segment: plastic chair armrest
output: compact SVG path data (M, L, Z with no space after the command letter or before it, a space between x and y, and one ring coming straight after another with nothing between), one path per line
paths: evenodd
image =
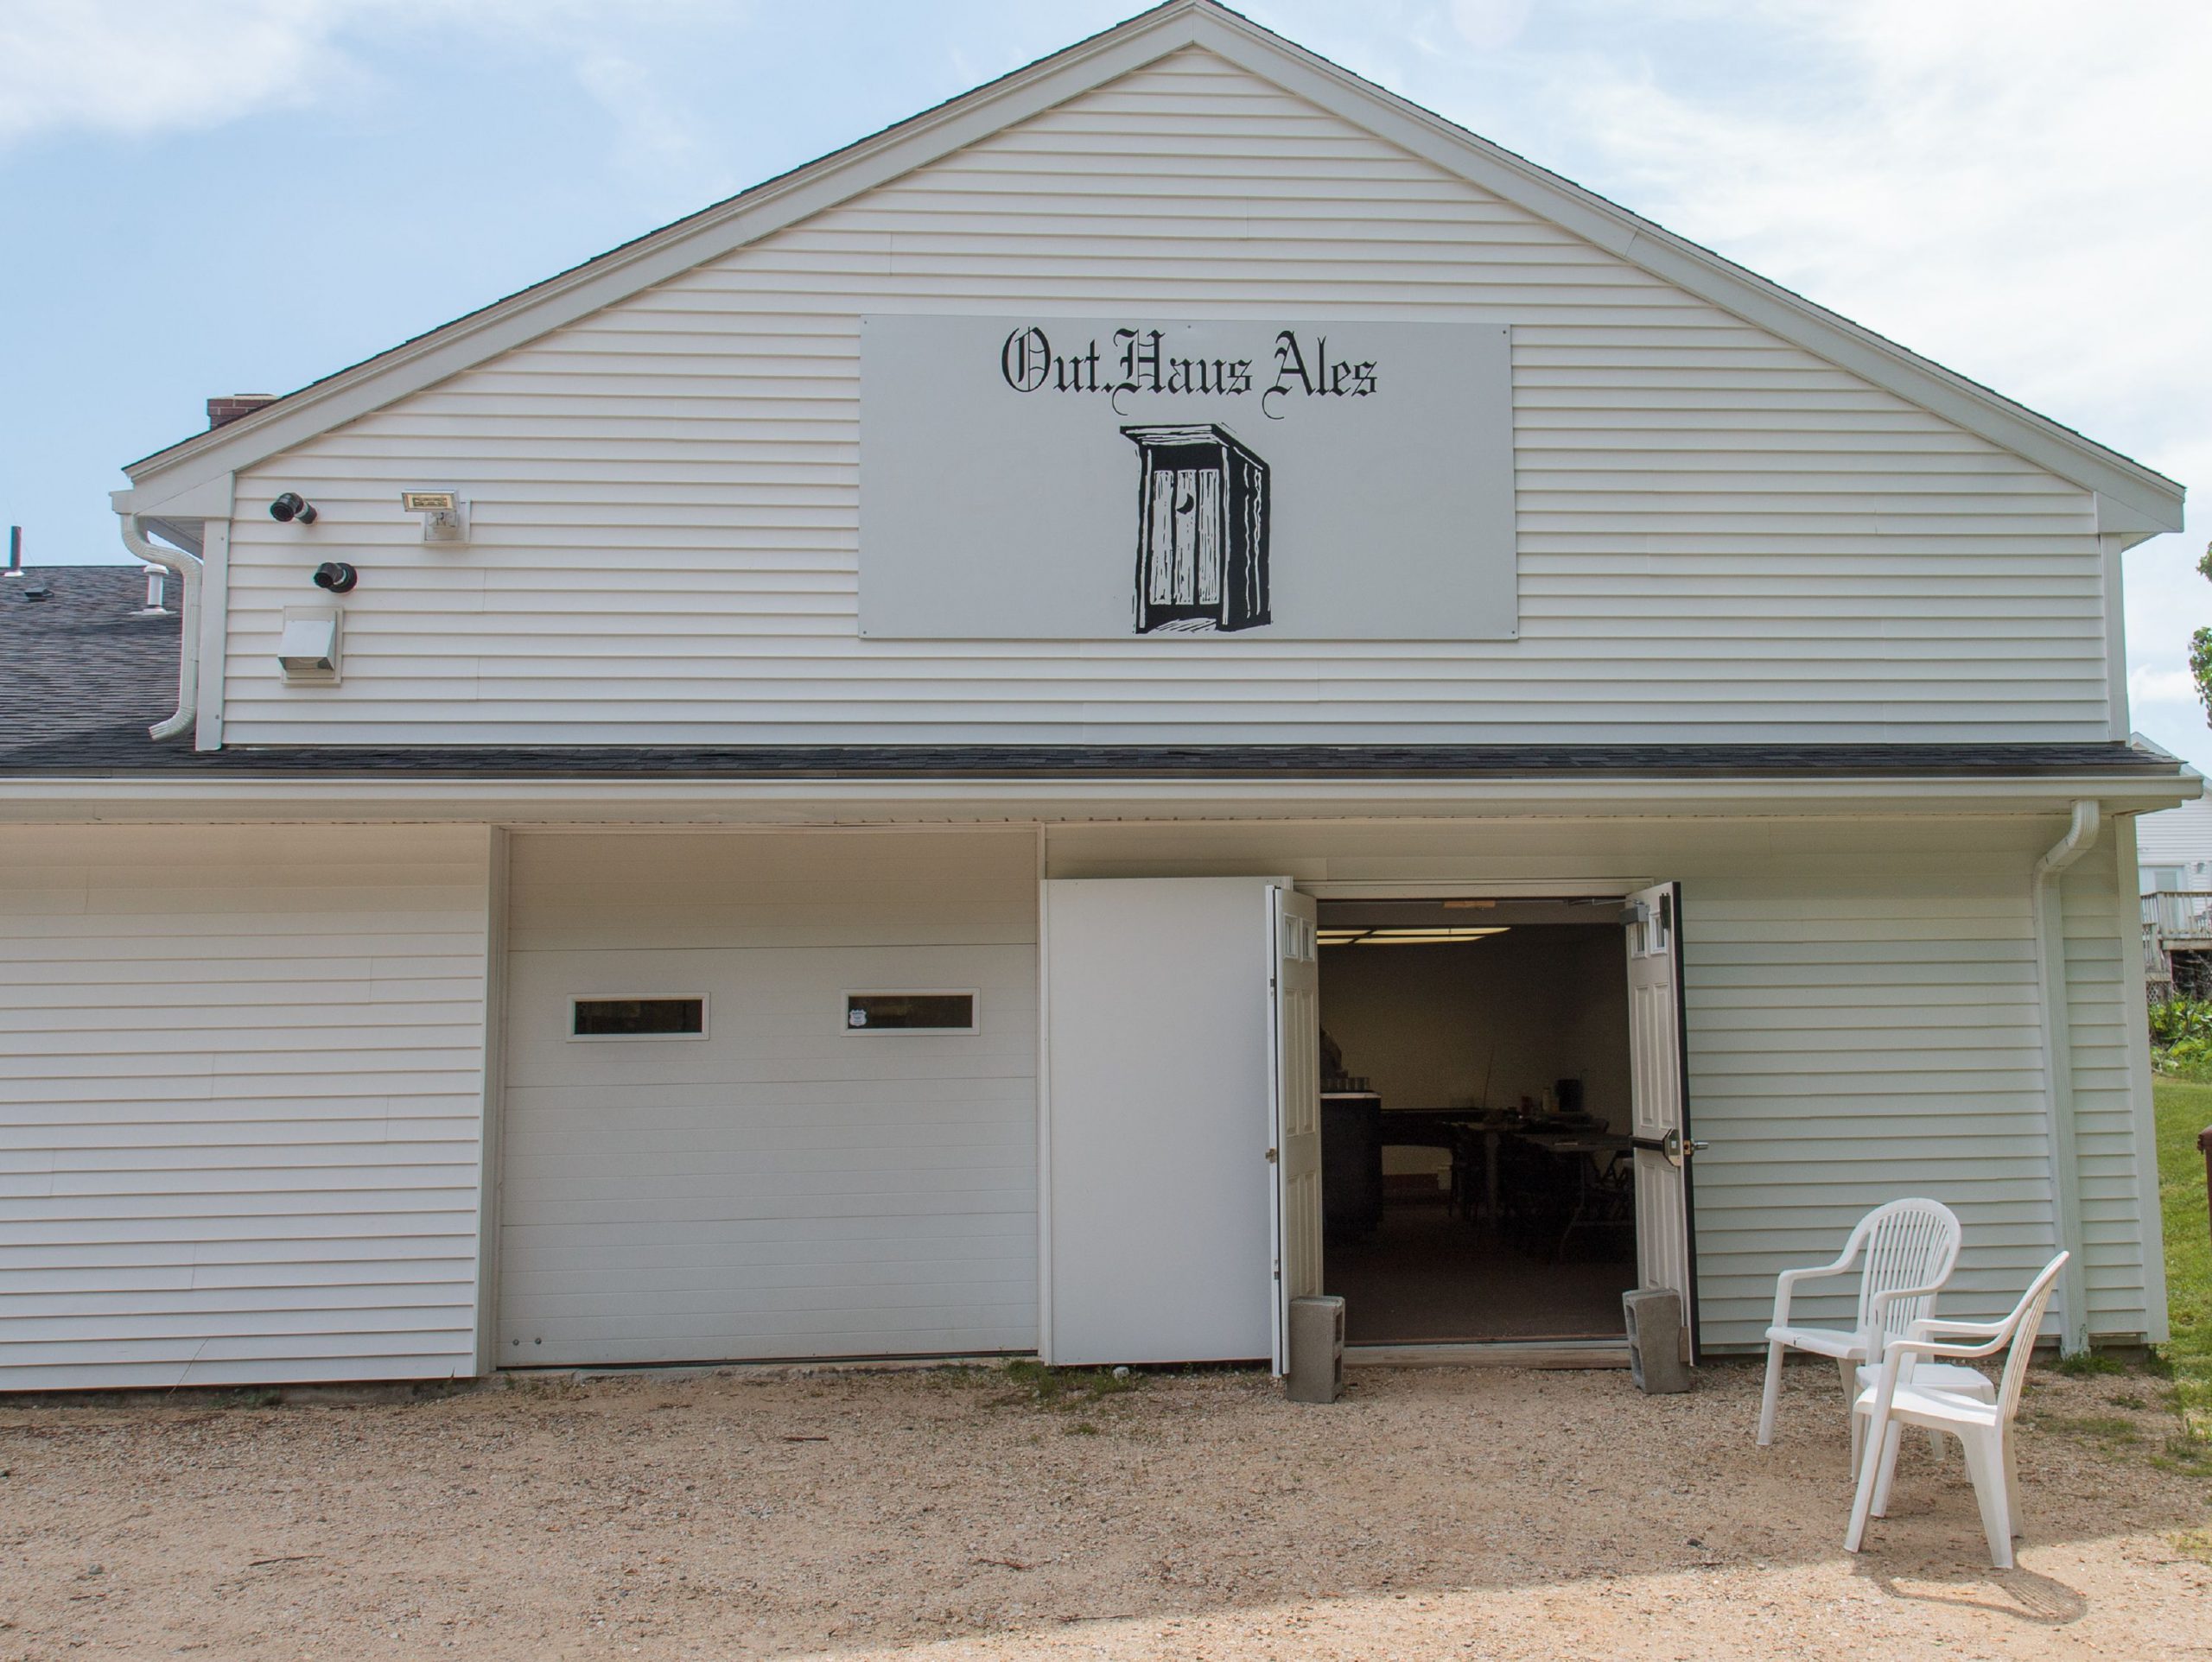
M1980 1323L1936 1316L1916 1318L1905 1337L1916 1341L1932 1338L1939 1335L1967 1337L1991 1337L2003 1333L2007 1326L2005 1321Z
M1890 1342L1884 1351L1884 1367L1888 1370L1908 1355L1934 1358L1964 1360L1990 1355L2005 1348L2010 1337L2009 1333L2000 1333L1979 1345L1948 1344L1930 1339L1899 1339Z
M1772 1322L1773 1326L1788 1326L1788 1310L1796 1285L1802 1281L1839 1275L1847 1272L1857 1259L1857 1251L1852 1251L1831 1263L1821 1266L1785 1270L1777 1276Z
M1943 1290L1943 1283L1927 1285L1889 1290L1876 1292L1870 1302L1871 1310L1877 1312L1894 1303L1936 1295ZM1917 1318L1923 1320L1934 1318Z

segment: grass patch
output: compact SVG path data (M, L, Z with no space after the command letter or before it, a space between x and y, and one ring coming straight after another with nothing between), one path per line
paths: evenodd
M2212 1228L2208 1227L2204 1158L2196 1147L2196 1134L2212 1122L2212 1085L2161 1077L2154 1084L2164 1237L2171 1339L2164 1352L2186 1436L2212 1450Z
M2038 1429L2111 1445L2139 1443L2143 1435L2133 1421L2118 1416L2071 1416L2040 1413L2033 1418Z
M2100 1353L2085 1351L2059 1358L2053 1365L2056 1371L2066 1376L2078 1378L2106 1374L2118 1374L2126 1372L2126 1366L2118 1358Z
M2170 1436L2164 1440L2162 1448L2151 1453L2150 1463L2161 1469L2191 1477L2212 1479L2212 1443L2184 1431Z
M1133 1392L1140 1387L1141 1377L1132 1370L1055 1368L1027 1358L1008 1361L1002 1371L1003 1377L1019 1388L1013 1400L1027 1401L1042 1407L1068 1410L1082 1408L1111 1397Z

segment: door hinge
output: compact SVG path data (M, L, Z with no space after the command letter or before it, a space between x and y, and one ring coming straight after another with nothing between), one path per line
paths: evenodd
M1266 1151L1264 1158L1268 1164L1274 1164L1278 1162L1279 1155L1279 1150L1274 1147L1270 1147Z

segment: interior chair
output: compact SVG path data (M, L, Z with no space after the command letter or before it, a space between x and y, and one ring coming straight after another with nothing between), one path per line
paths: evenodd
M1840 1257L1827 1265L1783 1272L1777 1278L1772 1322L1766 1330L1768 1357L1757 1442L1763 1448L1772 1442L1784 1353L1791 1348L1827 1357L1837 1362L1847 1404L1855 1400L1860 1390L1857 1372L1859 1364L1878 1361L1889 1340L1904 1336L1912 1322L1925 1316L1935 1295L1946 1283L1956 1262L1961 1239L1961 1225L1948 1208L1931 1199L1912 1198L1891 1202L1866 1215L1853 1229ZM1790 1307L1796 1290L1805 1282L1848 1274L1862 1262L1855 1322L1849 1330L1796 1325L1790 1322ZM1856 1464L1859 1419L1853 1416L1853 1460Z
M2070 1254L2062 1252L2038 1273L2012 1311L1999 1322L1981 1323L1924 1317L1914 1322L1908 1335L1886 1343L1874 1386L1859 1395L1853 1413L1868 1424L1846 1546L1852 1552L1861 1551L1869 1518L1886 1515L1903 1427L1909 1424L1961 1438L1994 1568L2012 1568L2012 1540L2020 1526L2013 1428L2029 1361L2059 1273ZM1941 1380L1955 1373L1978 1373L1961 1363L2005 1352L1999 1380L1986 1394L1971 1395L1944 1386ZM1944 1342L1940 1335L1980 1342Z

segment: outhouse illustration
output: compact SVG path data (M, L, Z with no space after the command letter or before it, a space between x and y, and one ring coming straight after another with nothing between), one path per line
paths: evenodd
M1120 430L1137 445L1141 466L1135 609L1135 632L1244 630L1269 624L1268 549L1269 470L1267 462L1218 424L1126 427Z

